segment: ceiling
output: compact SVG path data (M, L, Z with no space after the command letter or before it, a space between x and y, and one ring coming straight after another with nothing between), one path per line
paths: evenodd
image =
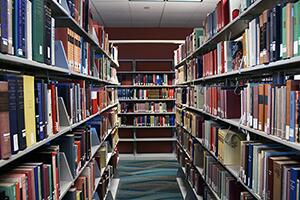
M94 16L100 23L106 27L197 27L202 26L204 20L207 14L213 10L216 6L217 0L203 0L203 2L140 2L124 0L92 0L93 10Z

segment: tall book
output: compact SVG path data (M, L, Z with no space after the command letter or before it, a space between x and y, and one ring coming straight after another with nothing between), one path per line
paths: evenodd
M1 38L0 49L2 53L8 53L8 22L8 18L12 16L9 16L8 13L8 3L10 3L10 2L6 0L2 0L4 1L1 1Z
M32 76L23 75L24 85L24 107L25 119L26 139L27 146L29 147L36 143L36 132L35 113L35 104L34 85L34 77Z
M51 36L52 32L51 27L52 29L52 24L51 13L50 2L51 1L47 0L45 1L44 2L44 25L44 36L43 47L44 47L43 51L44 57L44 62L49 65L51 65L51 44L52 38Z
M32 3L32 42L33 42L32 46L33 52L32 51L33 60L37 61L38 62L44 62L44 31L43 31L45 26L44 25L44 1L37 0L33 0Z
M2 159L6 159L10 157L11 153L10 135L9 118L9 107L8 88L8 82L6 81L0 81L0 155Z
M14 30L13 34L14 54L17 56L22 57L26 57L26 19L27 13L26 15L27 9L26 10L27 4L27 0L15 0L14 2L14 6L13 13L14 11L13 20L13 26L14 24L13 30Z

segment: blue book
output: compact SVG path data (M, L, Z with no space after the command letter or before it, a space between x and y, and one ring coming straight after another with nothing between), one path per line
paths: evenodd
M18 121L17 101L17 76L13 74L8 74L6 77L8 84L9 112L10 135L11 149L12 154L16 154L19 150L19 140Z
M252 180L253 164L253 144L250 143L249 145L248 154L248 166L247 181L248 179L247 184L249 186L247 187L252 188Z
M43 114L43 93L43 89L44 81L42 80L37 80L35 86L36 108L35 106L36 116L36 129L37 140L40 141L44 139L45 139L44 129Z
M26 21L27 11L26 7L27 1L25 0L15 0L14 3L14 9L13 19L14 17L13 23L14 25L13 30L14 28L13 35L13 41L15 53L15 55L21 57L25 57L26 55L26 36Z
M296 108L295 106L296 96L295 91L291 91L290 96L290 102L286 102L286 103L290 103L290 130L289 141L294 142L295 142L295 112Z
M297 181L299 178L300 172L300 168L293 168L295 167L291 168L290 173L291 171L290 176L290 200L299 200L295 197L297 197Z
M2 9L1 16L1 43L0 45L2 54L3 53L8 53L8 11L7 13L8 7L8 1L6 0L2 0L1 3L1 11Z

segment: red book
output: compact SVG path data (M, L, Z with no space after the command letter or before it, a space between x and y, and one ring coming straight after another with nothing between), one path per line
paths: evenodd
M35 186L34 173L34 169L26 167L24 167L20 166L20 167L13 169L12 172L16 174L25 174L27 178L28 186L27 184L28 189L27 187L28 191L27 189L28 199L36 200L35 195Z
M229 17L230 19L229 15L230 17L229 12L229 0L222 0L222 7L223 11L222 12L223 16L222 18L223 22L222 27L226 26L229 22L230 21Z
M222 11L223 13L222 4L222 0L220 0L217 4L216 10L217 18L217 31L219 32L223 27L223 21L222 17L223 19L223 15Z
M56 134L58 132L57 121L57 108L56 110L57 106L56 98L55 89L55 85L52 83L48 85L48 89L52 90L51 91L51 95L52 109L52 118L53 124L52 122L53 130L53 134Z
M227 119L234 118L240 118L241 114L241 102L240 95L234 94L236 93L232 90L226 90L225 93L225 118L229 118Z

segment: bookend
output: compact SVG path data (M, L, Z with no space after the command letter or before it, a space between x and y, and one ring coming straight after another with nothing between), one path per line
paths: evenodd
M61 4L65 11L70 15L70 11L67 3L67 0L61 0Z
M92 155L95 155L96 151L100 148L100 141L98 135L98 134L95 128L91 128L91 139L92 145L91 143L92 148L91 146L91 151Z
M59 155L59 170L60 174L59 178L61 189L61 194L62 194L66 193L73 181L73 177L68 164L65 154L62 152L60 152Z
M67 111L64 101L62 97L58 97L58 101L59 115L60 122L61 126L69 126L71 125L70 120L70 118Z
M94 159L93 163L94 161L94 166L96 166L95 169L95 186L94 190L95 192L101 180L101 172L98 165Z
M187 180L185 175L183 169L181 169L179 168L177 173L177 177L181 179L184 183L184 184L186 191L186 195L184 196L184 200L197 200L197 196L196 198L194 191L193 193L193 190L188 182L187 181L189 180Z
M55 64L57 67L70 70L69 67L67 57L65 51L63 47L62 41L58 40L59 41L55 41Z

